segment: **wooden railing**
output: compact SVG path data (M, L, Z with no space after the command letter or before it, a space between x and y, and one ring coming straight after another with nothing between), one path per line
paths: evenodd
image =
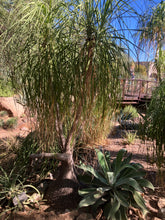
M152 91L158 86L158 82L156 81L147 80L137 79L121 79L122 98L122 102L131 103L135 103L146 102L150 101L152 95Z

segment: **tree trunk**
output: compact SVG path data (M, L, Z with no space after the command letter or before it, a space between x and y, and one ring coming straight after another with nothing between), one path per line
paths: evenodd
M74 165L73 157L73 153L70 151L71 152L67 152L67 156L68 155L66 159L66 160L61 161L61 165L60 167L58 179L62 180L63 179L68 179L73 181L77 183L77 178L75 174Z
M44 197L51 205L55 211L62 212L66 210L67 209L71 210L72 209L77 209L78 204L80 200L80 196L78 195L79 183L78 183L76 175L74 171L74 163L73 159L72 152L67 152L67 155L66 160L61 160L61 165L59 168L59 174L56 180L54 180L50 183L48 188Z

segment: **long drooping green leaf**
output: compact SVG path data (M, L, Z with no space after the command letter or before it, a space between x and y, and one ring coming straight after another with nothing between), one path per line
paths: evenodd
M120 192L117 191L114 193L117 199L120 203L121 205L127 208L131 205L130 204L126 198L123 196L125 196L122 192L118 191Z
M118 210L119 210L120 206L120 202L115 198L116 199L112 202L111 207L109 210L109 211L106 216L107 216L107 219L112 219L110 218L115 219L115 215Z
M96 178L102 182L102 183L107 185L108 184L107 180L100 175L93 167L88 165L88 166L81 164L83 165L77 166L82 169L86 172L88 172L94 176Z
M154 188L153 184L149 181L143 178L144 179L139 179L138 182L139 183L141 187L146 187L151 189L154 190Z
M115 175L118 173L120 166L121 168L122 160L124 155L127 151L125 149L121 149L118 153L116 158L114 166L115 166L115 171L114 169Z
M97 200L101 198L102 196L102 194L95 192L96 193L91 193L88 197L88 194L85 198L84 196L84 199L80 201L79 206L80 207L85 207L95 204Z
M90 193L96 192L96 188L86 188L88 189L83 189L78 191L79 195L84 196Z
M139 193L135 191L134 191L133 195L134 199L143 212L143 214L146 214L147 210L144 199L142 197L140 194L141 193Z
M136 180L132 178L124 178L120 180L115 183L115 187L118 187L124 184L126 184L132 187L136 190L140 192L143 192L143 190Z

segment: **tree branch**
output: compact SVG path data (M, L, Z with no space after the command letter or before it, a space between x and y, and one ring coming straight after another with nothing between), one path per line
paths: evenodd
M31 159L40 158L41 158L56 159L62 161L67 161L67 162L71 160L71 155L67 153L41 153L39 154L31 154L30 157Z
M63 149L64 151L65 144L66 142L65 137L63 133L62 124L60 118L59 108L58 103L56 107L57 119L55 123L57 132L59 135L60 141Z

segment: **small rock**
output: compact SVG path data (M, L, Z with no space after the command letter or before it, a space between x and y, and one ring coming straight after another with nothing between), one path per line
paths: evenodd
M28 128L24 126L25 127L23 127L19 130L24 131L29 131L29 128Z
M165 208L165 198L159 198L158 205L158 206L160 209Z
M158 216L161 220L165 220L165 208L162 208L158 210Z
M36 203L37 202L41 200L42 200L42 199L41 195L37 193L33 193L31 197L29 198L30 200L30 202Z
M13 200L14 207L15 206L19 205L18 204L23 202L27 200L28 198L26 193L24 192L20 194L19 195L14 197Z

